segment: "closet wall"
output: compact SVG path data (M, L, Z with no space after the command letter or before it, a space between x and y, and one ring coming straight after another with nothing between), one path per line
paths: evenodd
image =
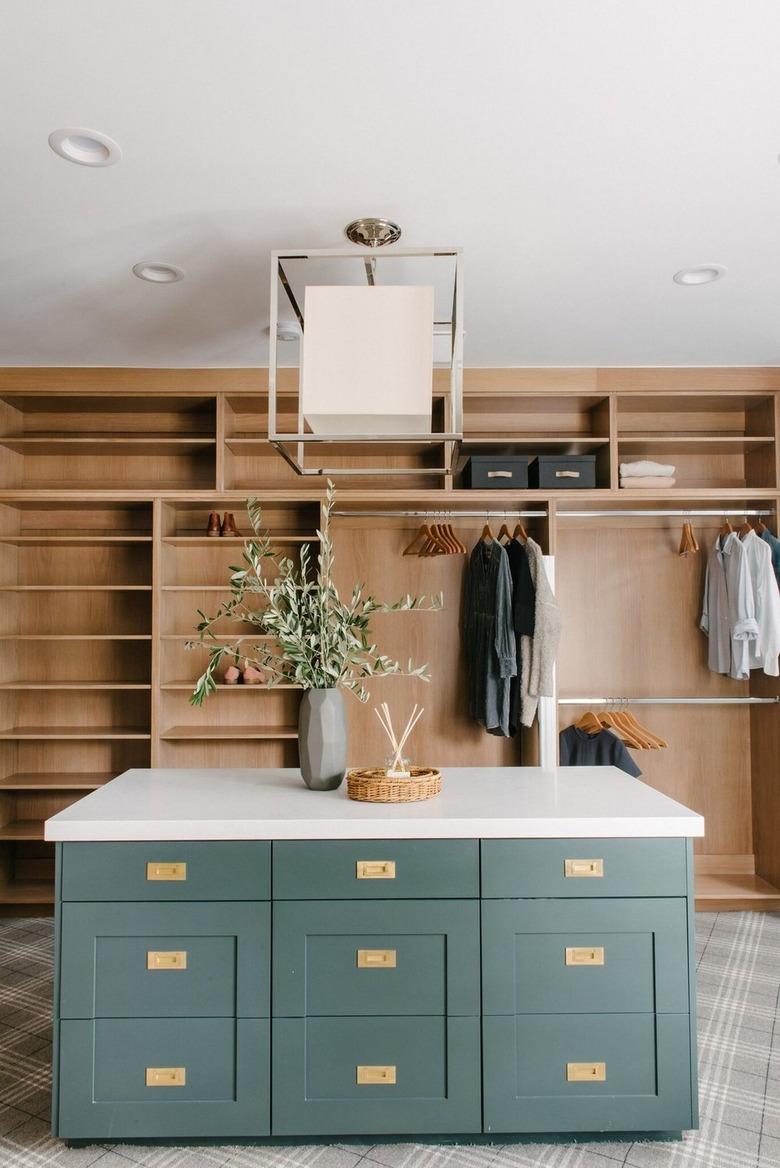
M200 608L216 608L241 543L205 537L207 512L231 510L246 533L243 503L248 493L262 497L270 530L291 552L318 527L324 483L296 476L268 444L264 371L250 370L0 370L0 823L0 912L46 911L53 897L53 850L42 841L45 816L130 766L295 766L298 691L222 687L201 711L188 705L189 691L206 658L186 650ZM475 450L591 452L597 455L597 489L590 491L471 492L461 477L425 474L440 453L419 449L379 452L390 467L401 462L417 473L409 478L337 478L339 511L538 509L548 514L525 525L547 552L554 553L564 629L557 681L561 697L779 694L776 680L754 674L749 684L715 677L706 669L706 641L697 629L705 554L719 519L694 521L703 552L690 560L677 557L680 519L566 518L570 509L778 506L779 487L780 369L517 370L466 371L464 459ZM770 706L638 707L637 712L669 742L669 750L638 755L647 781L706 814L708 833L699 850L699 899L702 907L780 907L780 799L777 781L780 709ZM490 737L467 720L460 625L464 559L402 557L419 521L384 515L336 519L337 576L345 589L361 578L378 598L444 591L446 609L440 613L391 614L375 619L383 651L430 664L432 683L391 678L376 682L371 695L403 713L417 701L427 710L415 737L414 754L436 764L506 765L537 760L535 731L518 741ZM618 489L618 460L645 454L678 466L678 486L658 496ZM354 762L380 763L387 750L371 708L347 698ZM467 545L479 538L482 519L452 520ZM330 462L357 467L360 454L336 449ZM561 726L578 716L579 707L559 706Z

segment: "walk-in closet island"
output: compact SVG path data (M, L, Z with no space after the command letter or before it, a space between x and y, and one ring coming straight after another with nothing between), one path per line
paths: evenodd
M444 768L442 794L426 803L386 805L351 802L343 791L308 792L297 770L131 770L46 822L46 837L57 846L54 1132L69 1141L398 1137L505 1141L535 1133L664 1133L669 1137L698 1124L693 963L692 839L704 835L702 817L615 768L474 768Z

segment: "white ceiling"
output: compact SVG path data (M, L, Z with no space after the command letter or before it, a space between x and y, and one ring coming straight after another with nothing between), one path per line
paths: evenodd
M403 224L405 244L464 246L467 365L780 364L780 5L774 0L235 0L3 0L0 51L0 365L244 366L267 361L269 253L272 248L341 244L343 225L358 214L386 214ZM47 147L48 134L60 126L86 126L112 135L125 152L120 165L97 170L66 163ZM157 287L131 276L134 262L163 259L186 269L182 283ZM726 279L689 289L671 282L677 268L714 262L727 266Z

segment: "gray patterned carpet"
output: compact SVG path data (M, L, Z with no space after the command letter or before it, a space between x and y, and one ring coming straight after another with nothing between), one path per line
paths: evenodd
M490 1168L612 1168L622 1164L642 1168L780 1168L780 914L699 914L697 918L699 1021L702 1127L679 1143L596 1143L589 1145L516 1145L483 1147L398 1145L258 1148L224 1146L198 1149L156 1148L120 1145L69 1149L49 1135L50 1019L52 928L48 920L0 920L0 1167L5 1168L92 1168L131 1168L132 1164L158 1168L348 1168Z

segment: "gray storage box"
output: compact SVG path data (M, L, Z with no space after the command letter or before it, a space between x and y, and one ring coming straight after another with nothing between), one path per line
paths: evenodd
M539 455L530 463L529 474L530 485L535 488L556 489L591 489L596 487L596 455Z
M529 458L525 456L509 455L471 455L468 466L468 486L473 489L525 489L528 485Z

